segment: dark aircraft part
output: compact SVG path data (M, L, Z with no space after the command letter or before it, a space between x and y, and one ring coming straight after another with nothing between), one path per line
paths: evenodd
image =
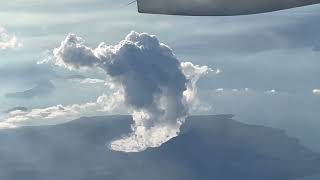
M320 0L137 0L138 4L138 9L140 13L161 14L176 15L199 16L222 16L245 15L263 13L292 8L316 4L320 3Z

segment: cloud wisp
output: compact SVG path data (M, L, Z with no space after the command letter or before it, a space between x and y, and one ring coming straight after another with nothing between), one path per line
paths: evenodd
M119 105L124 101L122 96L119 92L115 92L110 94L104 94L98 97L95 102L89 102L81 104L66 105L58 105L45 108L41 108L29 110L24 110L15 108L7 112L7 116L0 122L0 129L18 128L22 126L39 125L50 125L64 123L85 116L91 116L106 115L110 112L116 111L120 108Z
M179 134L179 130L181 125L189 114L190 110L194 104L198 104L196 97L197 90L196 85L198 79L212 70L208 67L195 65L190 62L182 62L174 55L172 50L166 45L160 42L156 36L132 31L124 39L114 46L103 43L99 44L97 48L91 48L87 46L82 38L70 33L59 47L53 50L53 56L50 61L54 64L71 70L75 70L85 68L98 68L102 69L106 72L107 76L105 85L109 87L110 95L103 95L98 98L96 102L66 106L61 105L42 109L38 109L27 112L11 112L8 118L0 123L1 128L9 128L16 127L28 121L36 121L39 119L56 121L67 118L71 120L80 116L101 112L109 112L119 107L124 105L129 113L133 116L134 123L132 126L132 133L124 136L110 143L110 148L116 151L133 152L137 152L142 151L150 147L157 147Z
M67 80L70 81L72 83L86 84L90 85L97 84L104 84L105 82L105 80L101 79L85 78L84 79L74 78L75 79L71 79Z
M9 35L9 34L6 29L0 26L0 50L12 49L16 49L17 48L22 47L22 43L20 42L19 41L16 36L13 36Z

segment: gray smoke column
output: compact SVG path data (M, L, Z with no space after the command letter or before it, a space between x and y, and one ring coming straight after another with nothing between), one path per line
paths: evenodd
M111 46L101 43L97 48L93 49L86 46L83 39L73 34L69 34L66 39L62 42L60 47L53 50L54 56L53 60L54 64L65 67L69 69L90 68L98 67L103 69L124 98L124 103L132 114L135 123L132 127L133 133L110 143L110 148L117 151L133 152L142 151L149 147L157 147L178 134L180 126L184 121L187 116L196 92L196 81L210 70L207 66L200 67L189 63L180 63L169 47L159 41L155 36L144 33L130 32L125 39L115 46Z
M316 4L320 3L320 0L137 0L139 12L144 13L162 14L179 15L204 16L223 16L244 15L269 12L280 10L297 7L309 5Z

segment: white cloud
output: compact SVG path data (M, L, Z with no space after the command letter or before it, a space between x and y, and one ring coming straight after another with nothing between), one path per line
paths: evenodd
M224 89L222 88L218 88L214 91L217 92L219 92L220 93L224 91Z
M42 109L34 109L28 112L16 111L9 114L7 118L6 118L1 122L0 123L0 128L13 128L25 125L36 125L51 124L55 124L68 121L73 119L78 118L90 112L96 112L97 107L97 103L89 103L85 104L78 104L67 106L58 105Z
M41 109L33 109L30 111L14 111L9 113L6 118L0 121L0 129L13 128L28 125L28 126L33 125L49 125L62 123L79 118L85 116L90 116L103 115L107 114L116 110L123 101L123 98L120 93L116 92L110 95L104 94L99 97L96 102L92 102L81 104L75 104L66 106L58 105Z
M244 93L248 93L252 91L250 88L236 89L237 88L230 89L218 88L213 91L218 94L225 93L240 94Z
M119 91L115 91L115 92L108 95L106 94L104 94L97 99L97 103L102 107L100 111L110 112L114 112L114 110L119 109L120 109L120 105L124 102L124 98L123 94L122 89L117 90Z
M274 89L264 91L260 91L249 88L238 88L240 89L235 88L231 89L218 88L214 90L213 93L217 95L225 94L236 95L242 95L246 94L248 95L253 93L257 94L270 95L274 95L279 94L279 91L278 91Z
M320 96L320 89L314 89L313 92L314 95L316 96Z
M265 91L265 94L270 95L274 95L278 93L279 92L274 89L270 89L272 90Z
M22 47L22 45L19 41L16 36L10 36L5 28L4 28L0 26L0 50L11 49L13 49L17 48Z
M69 79L68 81L75 83L84 84L90 85L95 84L104 84L105 82L105 80L99 79L86 78L84 79Z
M203 76L214 70L206 66L193 65L192 63L188 62L182 62L181 65L182 70L185 75L190 81L188 84L187 90L182 93L185 97L188 104L189 104L190 110L198 112L205 112L210 111L212 107L208 104L205 104L201 102L200 101L197 97L197 88L196 84L199 79ZM217 75L221 72L218 68L215 72Z
M181 65L182 70L187 79L191 80L190 81L187 85L187 91L186 89L183 93L186 98L187 103L191 106L194 104L197 99L196 97L197 93L197 88L196 84L199 79L203 76L207 74L211 71L213 71L212 69L206 66L193 65L191 62L182 62Z

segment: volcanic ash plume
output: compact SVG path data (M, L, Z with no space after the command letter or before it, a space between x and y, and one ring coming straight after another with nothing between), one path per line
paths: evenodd
M114 86L119 87L118 91L123 96L124 102L133 116L134 123L132 127L133 132L128 135L110 143L110 148L116 151L135 152L142 151L149 147L157 147L172 138L178 135L180 126L184 121L188 114L189 108L195 96L196 90L196 81L210 70L207 66L202 67L194 65L190 62L180 63L169 47L161 43L155 36L144 33L131 32L119 44L112 46L102 43L95 49L90 48L85 45L83 39L73 34L69 34L66 39L62 42L60 47L54 49L54 56L53 60L54 64L70 69L89 68L102 68L107 74Z

